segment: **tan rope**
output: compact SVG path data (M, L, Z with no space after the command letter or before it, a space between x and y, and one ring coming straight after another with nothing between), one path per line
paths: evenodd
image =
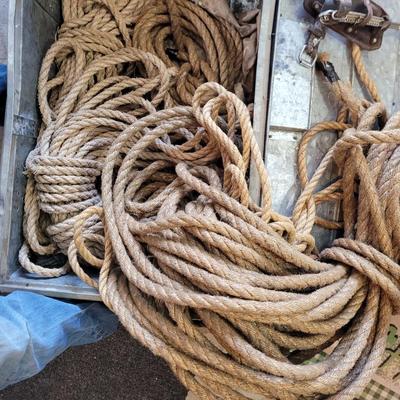
M400 116L393 116L380 132L374 126L385 107L357 99L343 82L332 88L340 104L339 120L319 124L306 133L299 149L299 178L303 189L290 219L273 211L271 203L272 190L262 156L256 142L247 106L232 91L240 81L241 45L235 30L187 0L171 1L106 0L81 2L63 0L64 23L55 42L44 59L39 81L39 99L43 122L36 147L27 159L28 182L25 199L24 235L26 242L20 252L20 263L31 272L50 277L72 270L90 285L97 287L105 304L114 311L134 338L167 361L182 383L202 399L248 399L247 393L263 394L268 399L330 398L351 399L360 393L376 371L384 351L390 314L400 310L399 219L398 145L400 141ZM341 132L340 138L327 154L311 178L307 175L307 147L311 140L326 129ZM344 228L345 235L318 256L311 230L316 223L328 228ZM59 251L68 255L69 265L46 269L30 261L31 252L49 256ZM250 197L247 182L248 167L252 159L260 177L263 204L259 207ZM317 217L317 205L325 201L342 202L343 222L330 221ZM333 162L341 173L337 181L317 191L325 172ZM302 363L330 346L333 351L317 364ZM100 269L98 282L86 269L87 264Z
M355 68L360 79L365 88L367 89L371 97L374 102L382 102L376 85L369 75L365 67L364 63L362 59L361 48L355 43L351 44L352 57Z

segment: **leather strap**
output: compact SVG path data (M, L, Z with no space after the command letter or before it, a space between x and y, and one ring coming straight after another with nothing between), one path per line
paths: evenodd
M341 23L330 23L329 28L341 34L349 40L358 44L362 49L369 50L380 49L384 32L388 28L390 19L385 10L372 0L304 0L304 9L317 20L319 15L325 11L335 10L337 18L344 17L350 11L354 11L365 14L366 16L361 23L352 25ZM387 24L380 28L372 27L366 25L372 16L377 16L382 17L388 20Z
M337 16L340 17L345 16L348 12L352 10L353 4L352 5L352 0L334 0L335 7L337 10Z

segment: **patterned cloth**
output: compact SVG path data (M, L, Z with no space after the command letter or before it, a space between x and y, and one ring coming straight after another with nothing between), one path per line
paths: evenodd
M364 391L362 395L357 400L393 400L400 399L400 395L399 395L388 388L379 383L374 380L372 380Z

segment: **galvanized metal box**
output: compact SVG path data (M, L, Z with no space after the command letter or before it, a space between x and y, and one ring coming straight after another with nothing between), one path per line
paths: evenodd
M53 41L61 19L60 0L10 0L9 9L8 52L8 89L5 127L1 145L0 174L0 291L9 291L20 289L31 290L52 296L85 299L98 299L97 291L84 285L76 276L70 275L53 279L42 279L23 272L18 264L17 255L22 242L23 200L26 180L23 171L26 157L35 144L37 132L40 121L36 100L37 80L42 58Z
M34 146L40 118L37 111L36 96L37 79L42 58L54 39L57 28L61 21L60 0L11 0L9 15L9 52L8 61L9 79L6 124L0 156L0 291L27 289L53 296L96 300L100 298L94 289L88 287L72 274L60 278L44 279L32 276L22 271L17 262L17 255L22 239L22 223L25 180L23 172L26 156ZM298 64L297 57L306 40L308 28L312 21L304 12L301 1L282 0L264 2L261 14L254 111L254 130L259 144L265 155L265 162L273 185L273 203L275 210L290 216L296 198L300 190L296 170L296 149L303 132L314 123L322 120L335 118L335 105L331 102L327 87L314 71ZM387 31L381 49L364 55L367 66L375 77L389 111L397 110L400 97L399 82L396 75L400 58L400 32ZM356 90L361 91L353 70L349 52L342 37L329 32L320 50L328 51L341 77L352 82ZM335 140L335 134L326 133L310 145L309 166L312 171ZM316 228L315 233L319 246L324 247L330 243L335 233ZM398 12L398 0L381 0L380 4L393 16ZM259 192L256 174L251 170L250 185L253 198L257 199ZM319 212L330 218L335 217L339 210L325 205ZM231 5L255 6L260 0L231 0Z
M37 81L42 58L54 40L57 29L61 21L60 0L10 0L9 14L8 49L8 93L5 130L1 145L0 164L0 291L6 292L18 289L29 290L52 296L78 299L99 300L97 291L83 283L79 278L72 274L57 278L44 279L25 272L18 264L18 252L22 242L23 201L26 181L23 171L27 155L34 147L40 122L36 98ZM262 100L256 104L256 112L262 117L256 125L259 133L260 143L263 143L266 117L266 96L268 87L269 67L269 54L271 34L267 32L261 32L260 55L260 72L257 77L257 96ZM272 29L274 4L267 7L263 16L263 29ZM258 6L259 0L231 0L231 7L248 8Z

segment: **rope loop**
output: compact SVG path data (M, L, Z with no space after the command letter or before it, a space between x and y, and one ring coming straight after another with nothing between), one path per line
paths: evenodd
M370 94L370 100L357 98L350 85L337 80L331 88L338 102L337 121L320 122L305 133L299 144L298 159L299 194L291 215L282 215L273 208L274 189L254 134L248 98L242 84L243 40L235 27L188 0L63 0L64 22L43 61L38 83L38 98L43 121L36 146L26 161L27 180L23 225L25 241L18 258L26 271L51 278L72 271L90 286L97 288L104 303L116 313L127 330L142 344L167 361L181 381L203 399L247 400L249 392L270 399L288 400L325 398L352 400L366 387L382 360L391 313L400 311L400 202L400 113L388 119L373 81L367 75L356 46L351 51L361 79ZM338 136L314 172L307 151L313 140L330 132ZM320 229L336 229L344 235L320 253L317 248ZM248 183L250 172L259 176L262 198L251 198ZM335 204L341 213L322 212L323 203ZM308 362L323 351L325 355L318 363ZM47 258L62 260L56 265L48 265Z
M362 242L349 239L338 239L333 242L333 246L324 250L321 254L321 259L342 263L347 266L355 269L363 275L366 276L371 283L380 287L390 300L395 314L400 313L400 286L394 282L399 282L400 278L400 266L384 254Z
M36 156L29 158L27 164L27 173L32 175L36 184L35 187L39 202L39 206L42 211L50 214L73 213L82 211L94 204L99 203L100 197L96 185L96 180L101 173L101 164L95 160L60 157L55 157ZM56 178L57 183L53 183Z

